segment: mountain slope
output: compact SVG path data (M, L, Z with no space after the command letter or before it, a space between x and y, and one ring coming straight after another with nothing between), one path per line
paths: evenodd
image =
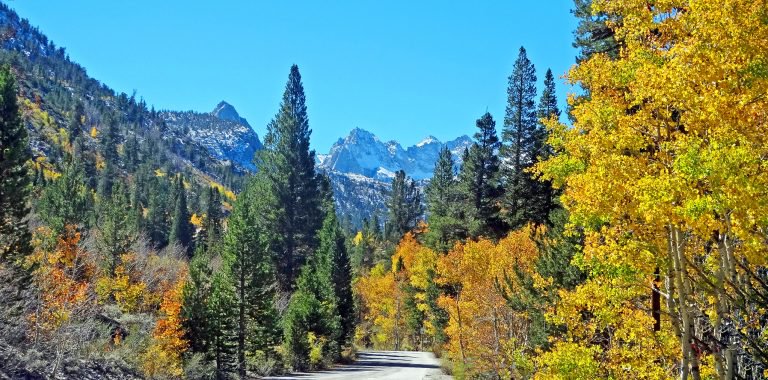
M240 117L234 107L223 101L210 113L200 113L193 111L180 112L174 111L161 111L158 116L165 121L170 128L177 130L208 150L211 155L222 161L232 162L235 166L252 172L256 169L253 161L255 152L262 147L259 137L253 130L245 119Z

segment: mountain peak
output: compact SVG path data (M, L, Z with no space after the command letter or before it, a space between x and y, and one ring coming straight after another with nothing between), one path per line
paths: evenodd
M435 143L440 144L440 140L435 137L431 135L429 136L428 136L424 139L415 145L418 147L423 147L423 146Z
M220 101L211 113L214 116L222 120L233 121L250 127L247 121L239 115L235 108L230 104L225 101Z
M374 141L376 142L381 141L374 134L369 131L357 127L352 129L346 139L348 141Z

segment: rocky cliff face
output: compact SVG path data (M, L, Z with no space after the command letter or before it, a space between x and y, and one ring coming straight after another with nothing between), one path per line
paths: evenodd
M167 123L168 127L190 138L206 148L213 156L221 160L232 162L234 165L252 172L256 169L253 161L255 152L262 147L259 137L244 118L240 117L235 108L222 100L211 113L200 113L192 111L181 112L175 111L162 111L159 116Z

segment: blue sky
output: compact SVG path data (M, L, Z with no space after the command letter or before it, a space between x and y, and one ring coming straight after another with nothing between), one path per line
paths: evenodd
M408 146L431 134L443 141L474 132L474 121L488 109L501 127L506 99L506 82L520 46L525 46L538 71L539 87L548 66L560 78L574 62L577 52L570 46L576 21L571 14L572 0L507 1L309 1L205 1L159 0L117 1L91 0L56 1L46 0L8 0L8 4L60 46L64 46L72 59L85 67L92 76L120 92L136 93L158 109L209 111L221 100L229 101L261 136L277 109L291 63L300 65L307 96L313 147L324 154L336 140L356 126L369 130L385 140L395 139ZM562 79L558 79L558 95L564 107L567 92Z

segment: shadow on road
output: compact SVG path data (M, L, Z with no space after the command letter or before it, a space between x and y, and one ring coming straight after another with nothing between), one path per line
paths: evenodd
M288 380L292 379L301 380L317 379L321 380L344 379L363 379L392 378L411 378L416 375L420 379L422 374L440 370L440 366L432 360L427 360L409 353L393 352L361 352L354 363L340 366L326 370L309 373L294 373L286 376L273 378L272 379Z

